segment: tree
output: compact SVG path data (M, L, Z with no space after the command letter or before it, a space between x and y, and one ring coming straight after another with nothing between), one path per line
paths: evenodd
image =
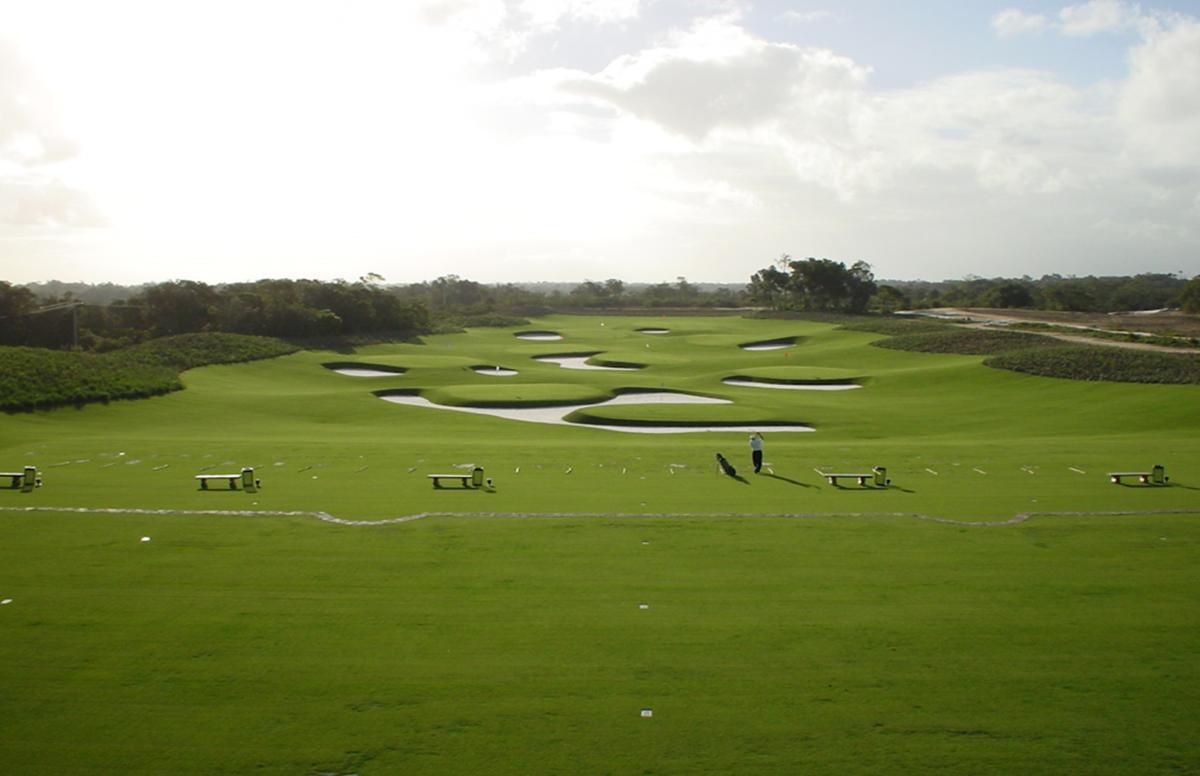
M28 328L28 316L37 308L37 298L28 288L13 285L5 281L0 281L0 344L26 344L25 340Z
M1185 312L1192 313L1200 313L1200 275L1196 275L1184 287L1177 299L1177 303Z
M898 310L911 308L911 301L903 292L891 285L880 285L871 300L869 305L870 309L884 313L892 313Z
M755 273L751 278L748 289L749 298L752 303L767 306L773 309L784 309L787 305L788 274L774 267L766 267Z
M1002 308L1025 308L1033 305L1033 296L1028 287L1023 284L1014 282L1006 282L989 290L983 297L984 306Z
M148 322L158 336L163 336L208 330L216 318L217 293L213 288L201 282L181 280L162 283L146 288L136 300L145 305L147 309Z
M861 313L866 310L870 300L876 291L876 286L870 265L860 260L854 263L848 271L844 282L846 287L847 293L846 309L850 312Z

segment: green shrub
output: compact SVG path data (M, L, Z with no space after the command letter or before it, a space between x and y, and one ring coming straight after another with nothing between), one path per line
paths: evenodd
M992 356L983 362L988 366L1042 376L1081 380L1148 383L1200 384L1200 355L1149 351L1115 347L1063 346L1012 351Z
M969 355L992 355L1025 348L1045 348L1056 349L1063 347L1045 336L1027 333L985 329L972 329L937 325L941 328L922 333L904 334L872 343L880 347L897 350L921 352Z
M866 332L883 334L895 336L948 331L949 324L928 318L913 318L883 316L879 317L864 317L844 323L838 328L845 330Z
M184 370L210 364L238 362L273 357L293 352L295 347L271 338L219 333L197 333L153 340L133 347L102 354L72 352L22 347L0 347L0 409L8 411L157 395L182 388L178 374Z

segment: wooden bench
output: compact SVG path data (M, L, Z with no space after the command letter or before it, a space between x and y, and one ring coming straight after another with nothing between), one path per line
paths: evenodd
M17 488L22 486L24 478L24 472L0 472L0 478L11 478L11 487Z
M871 484L885 487L890 484L890 480L886 478L886 469L882 467L874 467L871 472L845 473L825 472L816 470L818 474L833 486L837 486L839 479L856 480L859 486L866 487Z
M254 477L254 469L250 467L243 467L240 473L234 474L199 474L194 476L200 483L201 489L207 490L209 482L213 480L228 480L230 490L236 490L240 480L245 490L255 490L261 486L261 482Z
M11 488L30 487L36 487L41 485L41 479L37 472L36 467L30 466L26 466L22 472L0 472L0 479L7 478L11 478Z
M195 479L199 480L201 488L207 490L209 481L216 480L224 480L228 481L230 489L236 490L237 484L242 478L242 474L202 474L200 475L195 475Z
M839 479L857 479L859 486L866 486L868 481L874 479L873 473L834 473L818 472L824 478L832 485L837 485Z
M460 481L463 487L471 487L471 475L467 474L430 474L426 476L432 480L433 487L437 488L441 487L439 483L442 480L455 480Z
M1143 484L1165 485L1169 478L1165 476L1165 469L1161 466L1155 466L1151 471L1145 472L1111 472L1107 473L1109 480L1114 484L1121 484L1122 478L1136 478Z
M475 467L470 474L428 474L427 476L432 482L433 488L441 488L440 480L458 480L464 488L477 488L483 486L483 469L479 467Z

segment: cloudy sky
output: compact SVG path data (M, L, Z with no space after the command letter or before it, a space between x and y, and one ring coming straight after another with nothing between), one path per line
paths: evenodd
M137 282L184 278L216 282L274 277L355 278L373 271L396 283L453 274L484 282L531 280L742 281L784 253L872 263L878 277L899 279L1070 274L1200 273L1200 0L1045 2L838 0L327 0L0 0L0 279Z

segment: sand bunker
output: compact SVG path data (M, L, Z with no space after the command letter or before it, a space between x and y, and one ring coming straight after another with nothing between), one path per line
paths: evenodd
M794 346L797 338L795 337L790 337L739 344L740 348L747 351L766 351L784 349Z
M863 387L855 383L834 383L830 382L818 383L799 383L775 382L745 378L726 378L722 382L728 385L748 387L766 388L792 390L833 391L839 391L857 389Z
M562 335L551 331L526 331L517 333L513 335L519 339L531 341L555 341L563 339Z
M664 425L658 426L644 425L632 426L628 425L570 422L565 417L578 410L589 407L624 405L669 404L732 404L727 400L679 393L654 392L623 394L602 402L550 407L489 408L440 405L418 396L408 395L386 395L379 397L393 403L432 409L462 412L528 422L596 428L637 433L685 433L709 431L724 432L749 432L766 428L772 433L784 431L806 432L814 429L806 426L764 426Z
M404 368L385 365L363 363L334 362L321 364L326 368L343 375L355 377L394 377L404 374L406 370Z
M470 368L478 374L489 376L514 376L518 374L518 371L498 366L474 366Z
M589 354L539 356L533 360L546 363L555 363L567 369L610 371L636 371L641 366L610 366L590 364L586 361L599 353Z

